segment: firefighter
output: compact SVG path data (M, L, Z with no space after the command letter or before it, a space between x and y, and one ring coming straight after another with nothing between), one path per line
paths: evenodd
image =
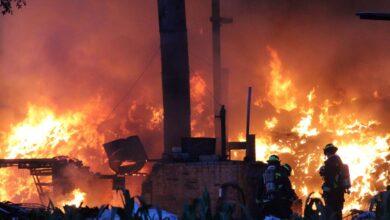
M260 180L258 190L256 197L256 201L261 209L261 215L263 218L271 215L280 218L288 218L292 215L291 204L292 197L293 197L292 193L293 191L295 196L295 192L292 188L291 183L288 177L288 174L285 169L281 165L279 157L276 155L271 155L268 160L266 169L260 177Z
M323 197L325 202L325 206L327 210L331 211L332 215L335 216L331 219L342 219L342 211L344 203L344 193L348 190L348 186L344 186L343 181L343 177L342 172L344 164L343 164L341 159L336 153L338 148L331 143L325 146L323 150L326 157L327 158L324 165L320 169L320 174L323 178L324 182L322 186L323 192Z
M299 199L298 198L297 194L296 194L294 189L291 187L289 191L287 193L287 198L288 198L286 202L289 207L293 207L292 206L295 200ZM292 172L292 167L288 164L286 163L282 165L282 169L283 167L285 171L287 176L290 177Z
M290 177L292 172L292 168L289 164L285 163L287 164L283 164L283 166L281 167L283 167L285 171L287 176Z

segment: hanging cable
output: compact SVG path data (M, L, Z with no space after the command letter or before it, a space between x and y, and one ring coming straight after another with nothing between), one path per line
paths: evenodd
M132 84L130 87L116 104L107 116L106 115L105 121L111 116L120 105L120 104L128 98L131 94L133 90L142 77L143 77L151 65L158 53L160 48L157 45L157 48L153 51L152 55L148 61L145 66L136 79Z

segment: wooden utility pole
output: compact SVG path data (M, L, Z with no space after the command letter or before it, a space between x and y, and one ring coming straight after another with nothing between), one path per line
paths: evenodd
M251 162L255 161L255 135L251 134L250 133L250 124L251 106L252 88L253 87L249 87L248 90L247 112L246 125L246 152L245 161Z
M181 138L186 137L190 137L191 133L190 122L190 98L188 45L186 23L185 4L185 0L158 0L158 8L161 52L162 74L164 117L164 156L168 155L171 151L172 147L176 147L181 146Z
M248 95L247 106L247 110L246 127L246 138L247 140L250 133L250 121L251 105L251 101L252 91L252 87L248 87Z
M214 104L213 102L214 108L214 115L218 116L220 111L221 106L224 104L221 99L222 89L228 89L226 88L222 88L221 84L222 80L221 71L221 42L220 38L221 34L221 25L224 24L232 23L233 19L231 18L225 18L220 16L220 0L212 0L212 15L210 18L212 25L212 37L213 59L213 82ZM217 148L217 150L222 143L221 139L221 122L219 117L215 117L214 121L214 125ZM226 146L221 146L221 155L226 155L226 152L222 152L222 149L226 149Z

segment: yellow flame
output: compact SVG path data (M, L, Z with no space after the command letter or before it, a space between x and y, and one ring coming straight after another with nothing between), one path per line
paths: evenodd
M58 145L69 140L69 138L77 132L77 130L73 128L84 118L82 114L78 113L59 118L55 117L54 112L46 108L40 108L36 106L30 106L25 120L15 126L12 127L10 134L6 142L7 145L5 158L30 158L42 156L51 157L56 156L55 152L61 153L65 153L67 149L61 149Z
M264 122L264 127L260 125L261 130L257 130L256 134L262 134L256 138L256 159L260 161L266 161L271 154L278 154L282 160L282 163L287 162L292 164L295 175L291 176L292 184L296 187L299 197L304 198L311 192L321 191L321 179L318 172L324 161L323 148L326 144L332 142L339 148L338 152L344 163L349 165L352 185L351 194L346 195L345 212L353 208L358 209L363 209L370 198L379 191L385 189L390 183L388 158L390 154L390 133L381 129L382 122L373 116L369 116L363 112L349 111L342 108L359 100L358 96L347 97L343 100L334 100L327 98L320 100L316 97L317 87L313 87L304 97L297 97L303 93L297 93L291 80L282 77L282 63L275 50L268 48L271 55L270 67L271 73L268 90L265 97L259 97L257 107L264 108L262 103L269 102L277 109L275 115L268 117ZM279 109L290 111L299 108L299 112L282 113ZM237 138L245 140L243 134L239 134ZM378 98L378 92L374 91L373 98ZM297 121L291 125L290 121Z
M163 108L161 107L148 106L148 107L151 111L152 112L152 116L148 124L148 128L151 130L156 128L160 126L163 120Z
M271 69L270 75L271 81L269 87L268 98L271 103L278 109L283 109L289 111L293 110L293 109L297 108L296 99L293 95L295 89L290 79L285 79L282 75L282 63L276 50L275 50L268 46L268 50L270 54L271 58L269 65Z
M310 102L314 101L312 100L316 97L315 94L315 88L313 88L307 96L308 101Z
M105 162L105 155L101 146L104 142L104 135L97 133L97 126L103 119L105 115L104 109L96 110L99 106L99 100L95 100L79 109L81 111L71 111L58 114L50 107L29 104L25 119L16 124L10 126L10 131L5 134L0 153L0 158L50 158L64 155L81 159L86 164L90 166L94 169L103 171L107 170ZM34 183L32 178L27 170L19 170L16 168L2 168L0 172L0 201L6 200L16 202L38 202L38 197ZM51 177L43 177L45 182L51 182ZM50 189L46 188L46 193L51 193Z
M303 196L308 196L309 193L308 188L307 186L304 186L300 188L300 191Z
M265 124L266 128L271 129L275 127L277 125L278 121L276 117L272 117L271 119L265 121Z
M61 202L62 206L68 205L69 206L79 206L85 199L86 193L82 192L81 190L77 188L78 189L73 190L71 194L72 198L68 200L66 200Z
M191 113L191 128L192 136L197 137L201 137L206 135L206 127L212 128L214 124L214 118L210 117L209 118L205 117L205 113L206 107L205 99L207 86L206 82L199 72L194 72L191 77L190 81Z
M310 128L312 121L312 115L308 115L304 117L303 117L297 125L292 130L293 132L297 132L299 136L299 137L308 136L315 136L319 134L319 131L315 128L310 129Z

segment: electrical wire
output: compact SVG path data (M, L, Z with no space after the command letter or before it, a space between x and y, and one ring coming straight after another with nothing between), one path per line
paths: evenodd
M146 74L149 68L153 62L156 57L158 53L160 48L157 45L157 48L153 51L152 55L141 72L139 74L135 81L134 80L132 84L130 87L118 101L108 115L107 115L105 120L107 120L115 111L120 105L120 104L128 98L131 94L133 90L142 77Z

